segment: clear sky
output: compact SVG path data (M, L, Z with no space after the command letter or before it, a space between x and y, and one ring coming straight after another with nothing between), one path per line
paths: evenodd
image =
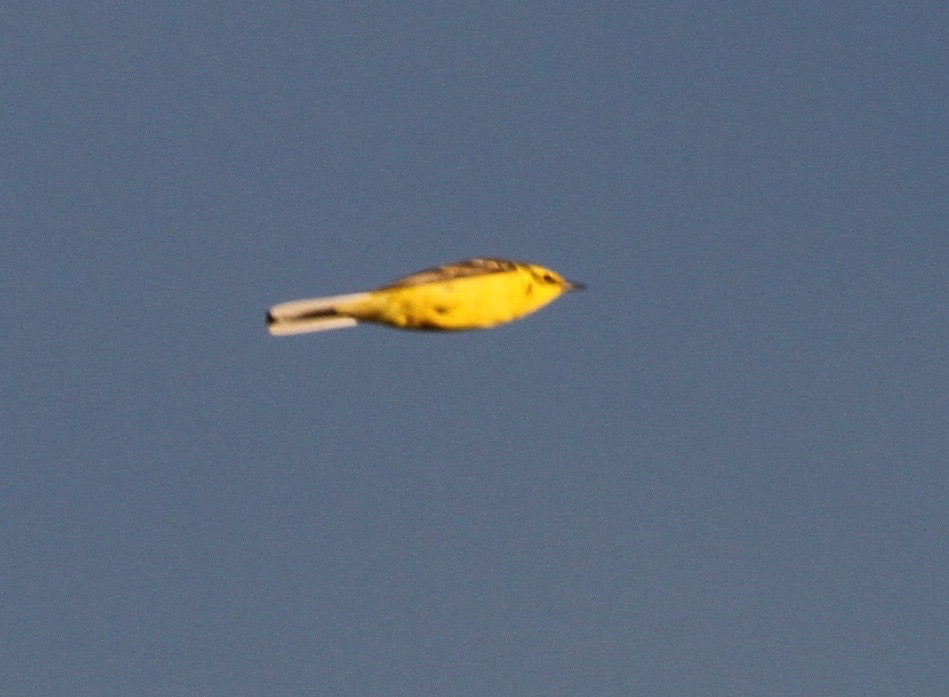
M949 15L944 2L449 2L7 3L0 12L0 285L4 297L0 382L0 693L11 696L350 695L938 696L949 682L949 134ZM488 332L437 335L368 327L278 340L265 333L264 311L282 300L363 290L429 266L480 255L536 261L591 286L516 324Z

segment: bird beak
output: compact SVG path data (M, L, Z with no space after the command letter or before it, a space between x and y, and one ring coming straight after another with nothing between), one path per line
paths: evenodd
M588 286L584 283L571 281L567 281L567 290L570 291L585 290Z

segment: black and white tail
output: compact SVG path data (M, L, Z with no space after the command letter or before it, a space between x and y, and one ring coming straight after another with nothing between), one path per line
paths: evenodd
M369 296L368 292L344 295L293 301L276 305L270 309L267 315L268 330L272 335L279 336L291 335L330 330L354 326L358 323L356 319L346 314L342 307L347 304L365 299Z

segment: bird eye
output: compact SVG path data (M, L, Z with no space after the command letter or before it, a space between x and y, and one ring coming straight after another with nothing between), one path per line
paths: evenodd
M548 273L547 273L543 275L543 280L548 283L556 283L556 281L552 275Z

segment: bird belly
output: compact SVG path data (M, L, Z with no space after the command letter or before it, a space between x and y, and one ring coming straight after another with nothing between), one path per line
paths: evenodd
M492 327L515 319L524 313L518 312L511 298L511 279L505 274L494 274L489 277L456 280L379 291L372 318L366 320L380 322L403 328L438 330L468 330Z

